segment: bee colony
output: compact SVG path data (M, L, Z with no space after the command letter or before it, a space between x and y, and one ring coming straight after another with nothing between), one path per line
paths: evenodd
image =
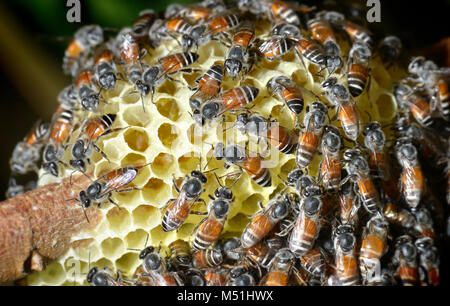
M422 58L415 58L408 67L398 66L402 43L393 35L376 41L368 30L344 18L342 14L282 1L240 1L233 9L219 1L206 0L194 6L172 5L161 15L145 10L133 25L111 38L98 26L85 26L77 32L64 57L64 71L74 77L74 83L63 90L58 98L60 104L50 125L39 125L33 130L38 153L35 164L15 151L11 163L12 171L18 175L36 169L42 154L42 166L38 171L40 187L80 173L94 173L91 185L72 199L85 209L95 205L103 217L97 227L75 234L70 250L40 271L29 274L28 285L186 285L190 284L269 285L414 285L439 283L439 234L432 225L439 221L435 215L444 206L429 187L423 159L436 164L444 181L447 161L447 136L437 137L435 143L427 140L438 122L448 120L449 98L445 82L437 77L439 68ZM9 195L17 194L24 190L13 185ZM160 283L157 276L163 274L166 282ZM424 82L425 90L416 87Z

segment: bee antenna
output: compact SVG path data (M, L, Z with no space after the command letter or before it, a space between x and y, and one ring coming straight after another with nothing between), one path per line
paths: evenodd
M224 187L223 186L220 181L216 173L214 171L214 175L220 187Z

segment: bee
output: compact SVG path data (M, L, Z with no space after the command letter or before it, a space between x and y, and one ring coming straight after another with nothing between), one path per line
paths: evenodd
M387 200L384 206L383 213L384 216L390 223L401 226L406 229L410 229L415 225L416 221L413 215L407 210L398 206L392 202Z
M41 158L41 151L43 146L46 142L48 138L50 129L50 125L47 123L42 123L41 120L38 120L22 141L18 143L15 147L13 151L12 156L9 162L12 173L17 174L25 174L31 171L38 171Z
M359 42L363 42L369 45L372 45L373 41L371 34L367 29L348 20L346 20L344 15L340 13L333 11L326 11L320 14L321 18L322 17L335 27L346 32L352 42L352 43Z
M118 270L115 277L112 271L106 267L102 270L100 270L96 267L94 267L89 270L87 277L87 282L92 286L130 286L134 284L132 281L123 278Z
M172 231L177 229L182 225L189 215L192 205L197 202L205 202L198 197L204 192L203 186L208 182L205 174L200 171L193 170L190 176L187 176L179 189L175 180L173 181L175 189L179 194L178 198L174 199L169 199L166 204L167 209L162 220L162 229L166 232Z
M213 18L209 21L209 31L214 35L223 34L228 31L235 29L242 21L242 18L238 15L231 13L224 13L226 14L221 14Z
M358 42L353 44L349 52L349 61L347 65L348 68L347 75L348 88L351 95L355 98L361 95L366 87L367 81L369 78L369 72L368 68L370 57L371 59L372 54L371 50L368 44Z
M417 249L413 242L411 237L407 235L398 236L395 242L395 252L393 258L393 262L397 267L395 274L396 278L399 279L400 283L404 286L413 286L419 282L418 276L417 253Z
M380 261L388 249L387 241L387 237L389 229L389 225L382 216L374 216L368 221L366 226L364 229L359 258L359 267L362 279L365 284L369 283L371 277L376 268L381 266Z
M351 225L347 225L339 225L334 233L334 248L336 253L335 257L336 275L338 285L343 286L348 286L359 285L360 282L359 275L357 259L355 253L356 238L354 234L354 231Z
M291 39L284 37L273 37L263 41L258 47L258 51L260 55L269 61L272 61L279 58L283 55L290 51L293 46L293 43Z
M298 115L301 113L304 107L304 98L299 86L291 79L285 76L277 76L279 77L274 77L269 80L266 86L268 91L271 95L284 102L287 107L293 114Z
M76 110L78 102L79 102L76 88L74 84L71 84L62 89L58 95L57 100L59 104L63 109Z
M256 282L253 276L249 273L248 269L244 266L236 266L231 269L228 274L227 279L227 286L255 286Z
M208 217L203 220L198 226L193 243L193 249L198 250L202 250L207 248L214 244L218 239L223 229L224 224L230 209L230 203L233 198L233 194L229 188L224 186L221 186L214 191L215 198L211 196L211 201L208 206Z
M431 115L431 109L429 103L424 99L419 96L413 92L411 86L404 84L399 84L394 89L394 95L399 106L401 108L405 110L409 110L415 119L420 125L424 127L428 127L432 125L434 121Z
M301 32L298 26L295 25L290 23L282 22L278 22L273 26L272 31L272 35L275 37L282 37L289 38L295 40L295 38L297 38L301 36Z
M75 34L74 38L69 44L66 49L63 59L63 70L65 74L68 74L74 77L78 74L78 72L86 58L96 47L102 43L104 39L103 34L103 30L100 26L96 25L89 25L81 27Z
M257 213L246 227L243 232L241 236L241 244L243 248L249 248L253 246L264 238L274 227L279 222L287 216L291 208L291 204L289 199L287 195L280 193L274 198L268 202L261 212Z
M58 164L63 162L59 160L63 157L65 144L69 137L73 129L73 123L74 115L72 111L68 110L67 111L59 106L52 119L52 123L50 131L49 141L44 150L43 155L43 167L46 172L54 176L58 176Z
M267 187L271 186L271 175L268 169L262 166L263 161L260 155L252 156L247 156L245 148L239 145L232 145L224 146L223 143L218 143L214 149L213 156L218 160L225 159L225 167L228 168L233 165L238 166L240 171L233 174L237 174L240 176L235 180L237 181L245 170L255 183L262 187Z
M197 269L196 269L191 268L183 272L183 276L184 280L183 279L184 286L206 286L207 282L201 271Z
M139 15L134 21L132 25L132 32L133 37L137 38L138 41L145 42L148 38L149 31L151 27L156 20L157 19L157 15L154 10L148 9L147 9L140 12Z
M334 56L340 56L341 54L340 46L338 45L337 40L332 28L327 21L321 18L314 18L309 20L308 20L307 24L313 38L322 45L326 54Z
M202 6L184 6L177 4L171 4L166 8L165 13L165 18L168 19L174 17L181 17L186 19L194 23L203 21L209 19L213 15L214 11L213 9L208 7Z
M427 60L423 57L414 57L411 61L408 67L408 72L413 75L407 78L417 83L415 89L425 88L431 97L432 102L431 109L434 110L437 105L443 118L448 121L450 120L450 95L448 85L443 76L449 73L446 69L440 69L432 60Z
M327 67L327 56L323 52L321 48L318 44L311 40L304 38L298 38L294 40L295 42L295 48L300 59L304 67L306 67L304 63L303 58L307 60L312 63L321 67Z
M142 264L137 268L133 278L136 279L137 285L145 284L155 286L182 286L183 283L179 275L175 272L169 272L165 261L156 251L153 247L148 247L140 252L139 257L142 261Z
M341 185L338 195L339 199L339 211L340 219L342 224L350 224L354 226L358 223L358 213L360 205L359 197L355 194L354 189L354 183L349 179L348 181Z
M394 36L387 36L380 42L379 47L379 53L383 63L388 63L387 69L389 69L391 65L393 65L396 60L398 59L403 47L401 40L398 37Z
M111 198L113 192L126 192L138 189L134 187L127 187L135 178L138 174L139 170L147 165L137 167L129 166L113 170L103 175L93 182L84 190L80 191L78 198L68 199L70 200L74 200L80 203L84 211L95 203L100 203L107 199L110 202L117 205ZM86 219L89 220L85 212Z
M398 162L402 167L402 171L400 183L404 201L414 210L420 203L424 190L425 182L418 158L417 154L417 150L408 139L400 138L396 140L395 148L395 152Z
M195 93L191 97L189 101L190 106L192 110L199 109L202 104L215 96L220 92L220 88L223 78L224 74L222 64L212 66L200 79L199 77L196 81L197 87Z
M386 138L384 132L383 132L379 123L375 121L370 123L365 127L364 134L364 139L365 145L370 151L369 166L374 173L374 177L384 180L389 177L389 164L388 157L384 150L386 142Z
M234 35L232 40L232 44L229 50L226 58L224 63L225 71L230 77L234 78L239 75L244 68L244 73L248 72L252 66L249 62L249 53L248 49L252 44L255 38L255 33L254 24L249 21L243 21L238 27Z
M300 199L300 211L288 239L288 245L291 252L298 257L302 256L312 249L315 241L319 233L321 225L321 210L323 205L320 194L320 190L316 188L318 184L314 183L314 185L306 188L306 191Z
M214 268L222 264L223 260L223 255L220 249L216 247L217 248L209 249L204 249L196 251L193 255L193 263L194 267L201 269L210 268Z
M116 116L115 114L108 114L100 116L94 117L87 120L83 128L83 136L75 142L72 148L72 158L69 162L71 167L81 172L85 172L86 168L85 159L90 163L90 158L93 149L97 150L107 161L108 159L106 155L95 143L102 137L114 132L122 130L122 128L117 128L113 129L111 128L114 123Z
M242 113L237 116L235 124L241 133L247 133L250 135L258 137L258 143L261 138L268 141L277 149L281 152L286 154L290 154L294 152L296 144L296 139L291 131L275 122L268 120L261 115Z
M300 25L300 20L295 11L291 6L291 5L283 1L277 0L273 1L271 1L267 4L262 4L264 5L268 5L269 7L268 14L269 18L272 22L281 21L291 24L298 25L296 26Z
M293 266L295 258L293 254L287 249L280 249L276 254L266 276L260 281L260 286L287 286L288 284L290 275L293 270Z
M325 259L322 253L319 248L315 247L310 250L302 256L300 262L303 269L309 273L313 278L317 280L321 283L325 277L326 268L326 264Z
M349 138L354 141L357 139L359 132L359 123L360 121L357 109L353 101L351 100L350 95L347 89L344 85L337 83L337 79L334 77L330 77L322 83L322 88L324 89L329 101L334 105L338 107L338 117L340 121L345 134Z
M377 190L370 176L370 169L367 161L359 150L359 149L354 148L352 149L347 149L344 153L343 158L344 156L345 167L349 175L345 178L341 184L345 183L347 180L351 179L354 183L358 185L358 192L362 203L366 209L369 213L374 214L378 212L380 205L379 195Z
M185 268L189 267L192 263L192 256L190 247L188 242L185 241L181 239L178 239L169 244L170 256L169 260L170 266L172 266L179 269L181 267Z
M116 39L117 41L119 56L122 62L125 66L125 72L129 79L133 75L129 73L130 68L134 66L140 66L140 61L145 55L147 51L143 47L142 50L137 40L129 30L125 30L118 35Z
M338 129L333 126L328 125L324 127L324 133L322 137L321 146L322 150L323 158L320 165L320 177L324 184L325 190L330 191L337 191L341 180L341 167L339 153L340 149L342 145L341 137Z
M100 101L100 94L96 85L95 80L95 76L92 72L85 70L80 73L76 79L75 84L76 90L78 94L78 98L82 107L87 111L96 112Z
M227 281L226 280L226 274L225 270L210 269L206 271L205 270L205 275L204 277L206 281L206 286L225 286Z
M413 212L414 217L415 215L416 222L414 223L413 232L416 236L421 237L428 237L432 239L435 239L435 232L433 226L433 220L429 211L426 207L422 207L422 208L418 210Z
M94 64L95 76L99 84L102 89L109 90L114 89L117 81L116 72L117 74L117 69L116 65L114 61L114 55L111 51L107 50L99 54L96 59Z
M277 251L281 249L283 245L283 241L278 237L269 238L265 239L246 249L245 252L246 259L258 266L268 269L273 260L275 255L276 255Z
M419 261L420 265L419 269L422 273L420 281L421 281L421 285L440 286L440 279L439 266L440 262L439 257L439 253L437 249L433 244L433 240L429 237L423 237L418 239L414 243L419 253Z
M319 146L320 139L322 135L323 129L326 123L326 117L328 110L326 106L320 102L314 102L311 106L311 110L304 117L304 122L305 130L301 133L299 138L298 143L296 154L296 164L300 169L304 168L308 166L312 160Z

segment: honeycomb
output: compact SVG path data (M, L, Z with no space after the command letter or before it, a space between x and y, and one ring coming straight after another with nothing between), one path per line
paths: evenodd
M107 104L101 104L101 112L118 114L113 128L121 127L125 129L100 138L97 144L106 154L111 162L106 161L98 152L94 151L88 171L92 171L97 177L110 170L129 165L151 163L142 169L132 184L140 189L121 194L113 193L113 201L120 203L118 207L105 201L100 209L104 218L95 230L82 232L73 238L73 247L62 257L46 266L45 271L32 273L27 280L29 285L87 285L86 276L90 266L107 267L120 271L130 277L140 263L138 252L147 245L162 246L162 251L167 251L167 245L177 239L190 240L193 230L203 217L191 214L178 231L164 232L160 226L164 211L160 209L168 199L178 197L172 183L173 177L181 178L198 168L201 155L204 163L211 153L211 144L219 142L243 142L248 138L231 128L224 133L221 123L215 122L202 128L195 128L190 114L189 99L193 92L187 87L194 85L194 80L215 64L223 63L228 49L217 41L212 41L198 48L199 60L191 66L202 71L197 73L176 75L177 83L167 80L156 90L152 104L150 96L144 97L145 111L144 113L140 96L136 94L126 95L134 90L134 86L126 81L118 80L115 89L103 93ZM279 121L282 126L294 130L294 120L283 103L270 96L266 89L266 84L273 76L284 75L289 76L297 83L319 95L322 101L329 105L320 88L323 78L316 75L318 68L306 62L304 67L293 49L279 60L271 62L264 60L258 61L244 78L234 80L225 75L221 90L229 90L241 84L247 84L260 89L251 111L266 117L271 116ZM245 173L232 189L235 196L222 236L239 235L249 221L248 217L259 210L258 201L266 203L285 186L279 176L284 178L295 166L295 155L280 154L271 166L272 186L264 188L259 186ZM392 92L394 82L405 76L405 72L396 65L387 70L378 56L370 61L372 78L369 89L356 99L362 123L377 120L383 125L392 123L397 111ZM155 64L158 58L174 52L179 47L175 42L171 41L150 51L142 61L149 65ZM208 203L208 194L212 194L218 185L212 173L207 173L208 180L202 198ZM261 38L269 36L270 24L261 22L256 25L256 36ZM219 168L215 172L220 176L237 169L224 170L222 161L212 159L208 169ZM308 170L312 174L316 173L321 157L317 153ZM44 175L38 184L42 185L59 180L49 175ZM329 118L340 128L339 120L334 119L336 111L330 107ZM343 54L347 53L350 46L346 40L340 39ZM305 108L315 100L313 95L305 93ZM77 140L79 131L75 131L68 142L72 144ZM66 177L72 173L72 169L65 169L61 176ZM63 161L68 162L71 150L66 150ZM206 207L200 204L193 210L206 211ZM221 182L230 185L234 180L226 179ZM267 160L276 153L272 147ZM304 110L299 117L299 122L303 122Z

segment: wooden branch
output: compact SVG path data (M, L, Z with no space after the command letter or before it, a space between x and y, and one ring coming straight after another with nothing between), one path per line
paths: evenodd
M0 203L0 282L12 281L25 276L28 272L24 264L33 255L32 261L37 255L54 260L67 252L71 246L71 237L80 231L95 228L104 216L95 206L86 210L89 220L89 224L79 202L66 200L76 197L80 191L86 188L90 181L83 175L72 176L72 185L67 177L60 183L52 183Z

